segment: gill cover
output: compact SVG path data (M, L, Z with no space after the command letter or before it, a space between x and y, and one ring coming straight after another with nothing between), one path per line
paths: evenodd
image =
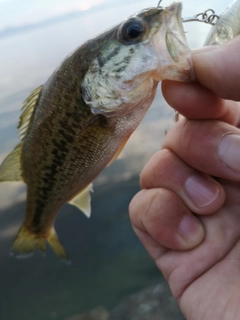
M103 114L106 116L111 116L120 111L129 112L147 97L149 92L153 89L154 81L150 78L148 73L157 68L158 60L152 44L150 40L157 31L160 26L161 22L160 16L162 11L158 8L152 8L132 16L114 29L111 39L103 45L93 60L82 82L82 92L85 103L90 106L93 114Z

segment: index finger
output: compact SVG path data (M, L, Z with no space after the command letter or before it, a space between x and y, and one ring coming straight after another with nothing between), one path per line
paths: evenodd
M240 37L237 37L225 45L221 46L213 46L195 50L192 55L196 78L198 82L192 83L184 83L169 81L163 81L162 86L163 95L168 103L175 109L189 119L216 119L221 120L235 126L239 124L240 114L239 116L240 103L222 99L224 98L236 100L240 100L239 79L240 81Z
M193 51L192 56L193 64L196 77L199 82L204 86L208 88L213 91L216 95L224 99L229 99L237 101L240 101L240 92L239 88L240 74L240 35L224 45L218 46L214 46L206 47Z
M187 118L190 119L197 119L202 120L207 119L220 120L228 123L232 125L236 125L239 123L240 115L240 106L238 102L228 100L224 100L218 97L210 90L204 87L198 83L186 83L164 80L162 83L162 92L165 99L171 107L172 107Z

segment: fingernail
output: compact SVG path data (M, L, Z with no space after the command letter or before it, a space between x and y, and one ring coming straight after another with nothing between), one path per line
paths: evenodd
M233 134L224 135L218 145L218 152L219 160L226 166L232 170L236 172L240 173L240 136L238 135Z
M201 238L204 231L202 226L196 218L192 216L184 216L181 221L179 226L179 230L178 230L180 235L187 240L191 240L199 238L201 234Z
M213 182L200 176L190 176L192 177L188 178L185 184L185 189L186 193L189 197L194 203L196 205L199 207L204 207L212 203L217 197L219 193L219 189L217 185Z

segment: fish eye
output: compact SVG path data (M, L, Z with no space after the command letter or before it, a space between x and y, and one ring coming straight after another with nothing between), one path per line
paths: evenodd
M142 41L146 32L146 24L142 20L134 18L132 18L121 25L119 30L118 33L118 40L123 43L126 44L133 44L138 43Z

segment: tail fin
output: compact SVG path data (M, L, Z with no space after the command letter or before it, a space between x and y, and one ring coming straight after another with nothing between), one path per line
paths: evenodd
M12 252L14 253L16 252L21 258L21 256L30 255L36 250L34 249L38 249L43 252L46 252L46 242L48 242L51 247L56 254L57 255L62 259L67 260L67 255L65 250L60 242L53 226L48 235L47 237L42 237L39 235L32 233L23 225L20 230L13 244L12 248Z
M53 226L52 229L50 231L49 235L47 239L48 242L51 247L58 257L59 256L61 259L68 260L68 258L65 250L60 241L54 228Z

